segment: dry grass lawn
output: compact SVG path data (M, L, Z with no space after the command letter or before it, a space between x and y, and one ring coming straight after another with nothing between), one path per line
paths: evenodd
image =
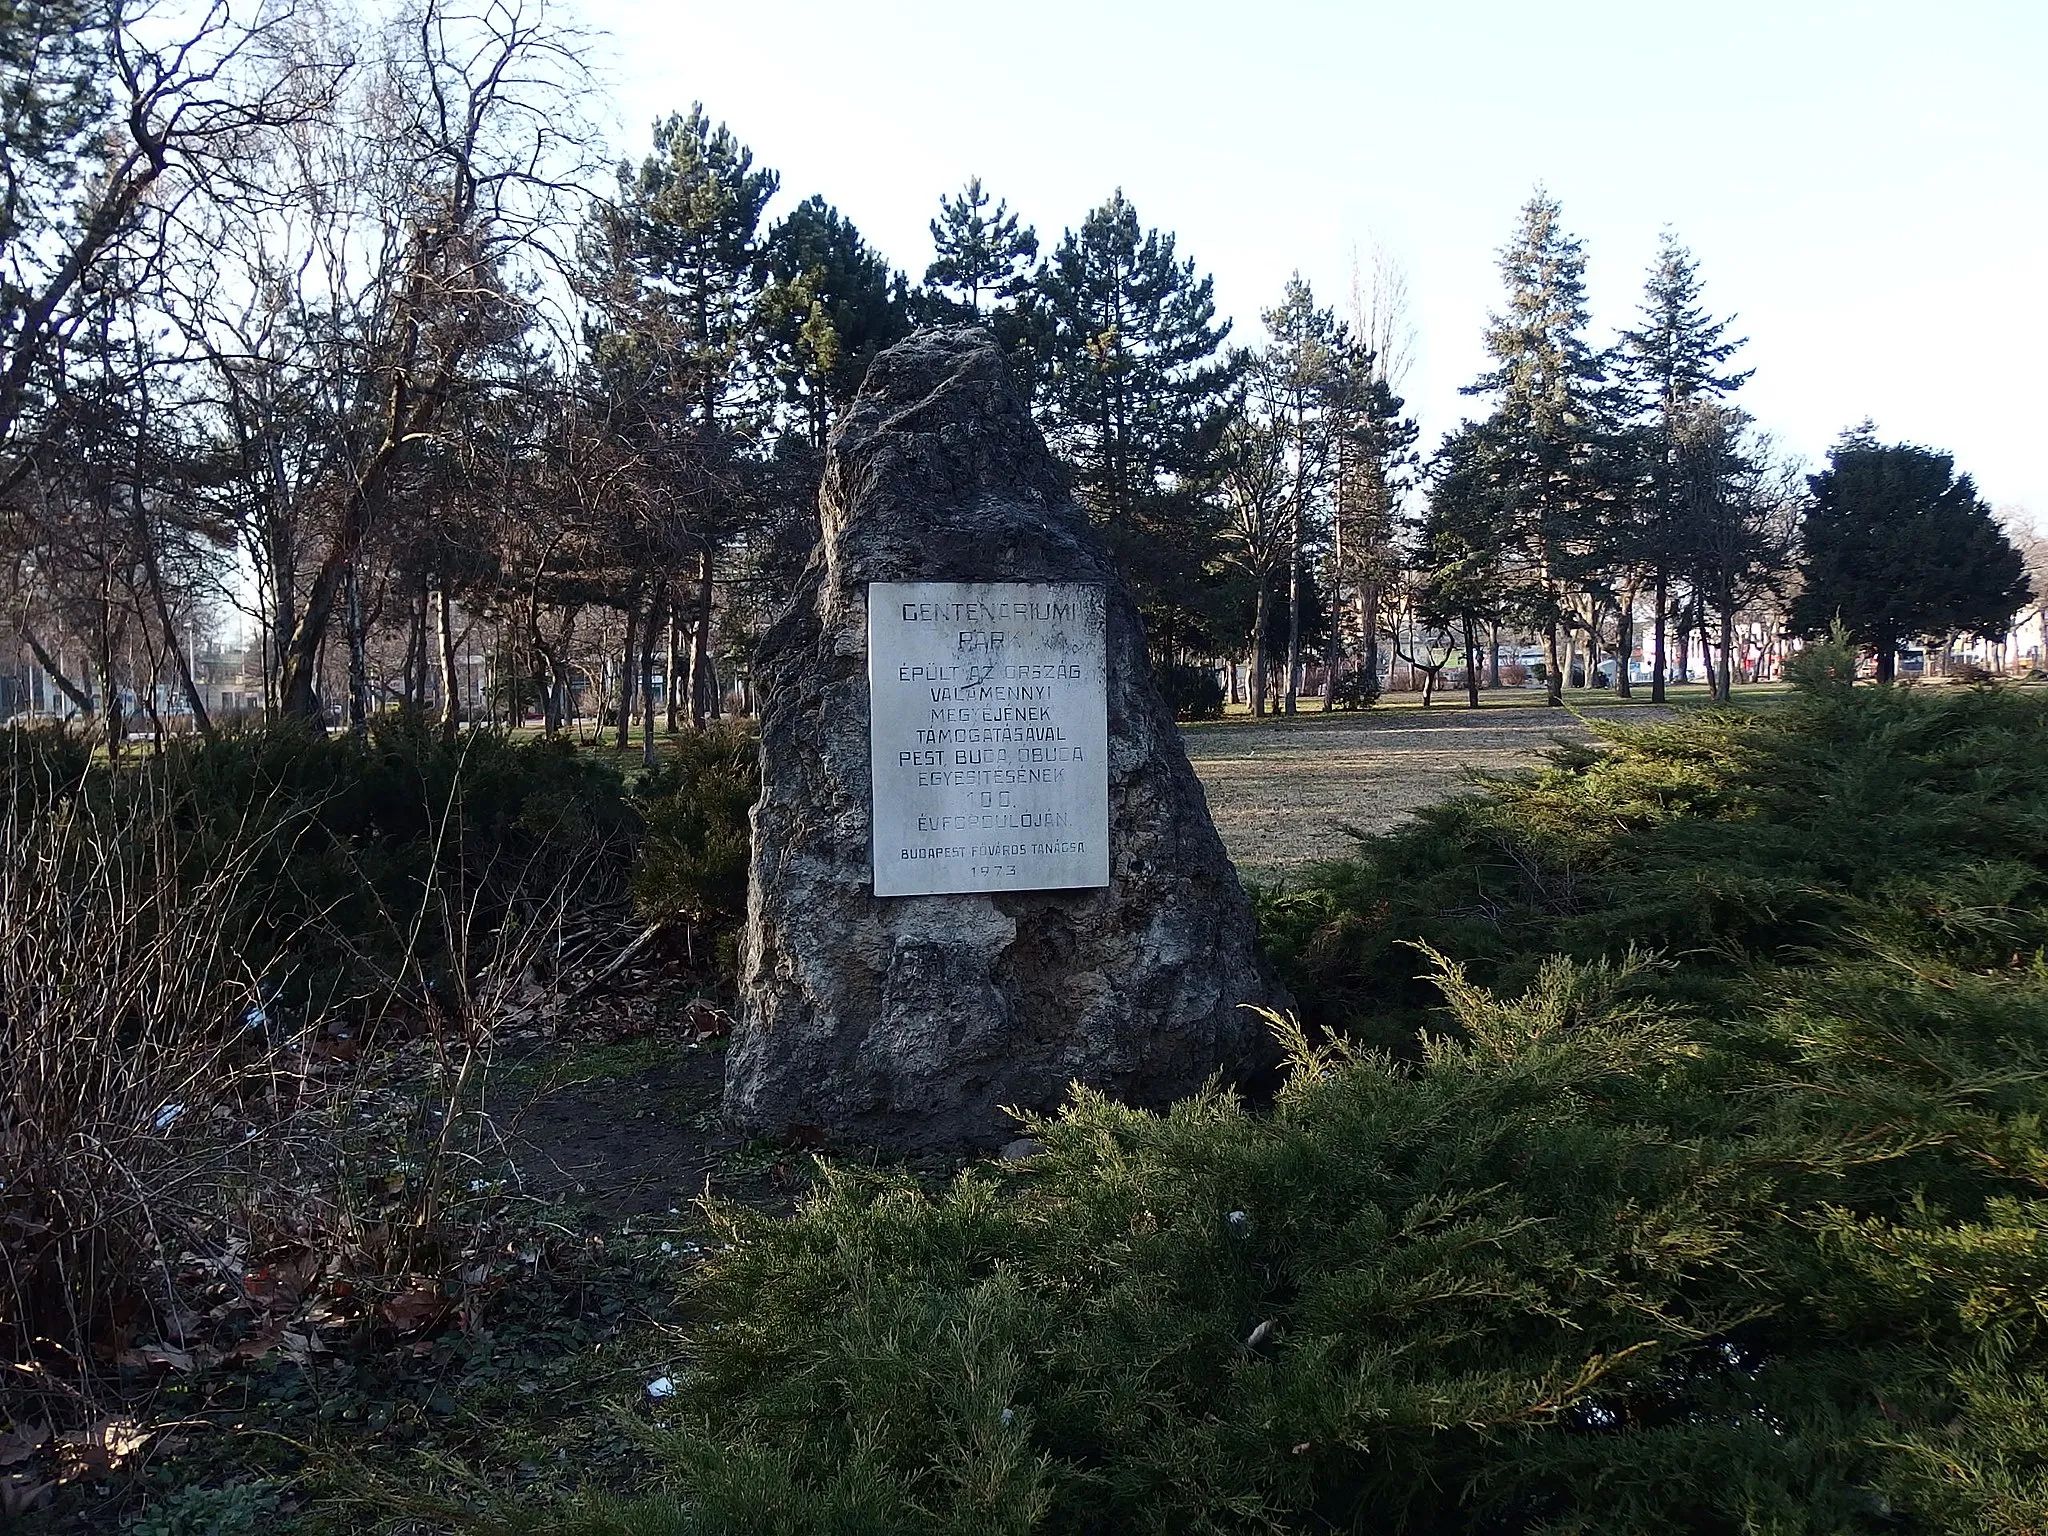
M1413 811L1458 792L1471 772L1500 773L1529 765L1560 740L1585 741L1590 735L1577 713L1534 706L1468 709L1441 703L1426 712L1414 707L1376 709L1353 714L1305 715L1288 724L1253 723L1243 719L1183 728L1185 741L1225 847L1245 877L1269 883L1308 863L1344 855L1352 843L1345 829L1383 831ZM1660 707L1600 704L1591 717L1620 722L1649 721L1669 713Z

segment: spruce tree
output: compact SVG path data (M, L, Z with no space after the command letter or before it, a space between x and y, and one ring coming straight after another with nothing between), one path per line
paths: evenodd
M1572 619L1571 595L1589 572L1610 475L1605 371L1585 337L1588 320L1583 243L1564 231L1559 203L1539 188L1523 207L1520 228L1498 258L1507 291L1505 309L1491 317L1485 343L1496 365L1464 390L1495 400L1487 423L1489 473L1510 517L1509 609L1515 617L1546 637L1549 703L1562 705L1561 628Z
M1668 228L1661 235L1658 257L1646 281L1639 327L1622 332L1618 368L1636 417L1645 473L1632 527L1622 531L1621 548L1650 572L1655 607L1652 655L1652 700L1664 702L1670 585L1688 535L1687 520L1716 503L1725 454L1710 445L1721 439L1725 423L1715 407L1752 377L1750 371L1730 372L1726 366L1746 340L1728 336L1733 317L1715 319L1706 308L1697 260Z
M1143 228L1132 204L1119 191L1062 239L1039 283L1051 324L1051 363L1041 411L1048 438L1071 468L1077 495L1097 523L1140 603L1157 649L1170 654L1187 631L1207 622L1203 596L1215 564L1221 517L1206 489L1212 477L1236 364L1223 350L1230 326L1216 318L1212 278L1197 275L1194 261L1177 259L1173 235Z
M1796 633L1824 635L1838 617L1852 637L1874 653L1879 681L1893 680L1896 651L1906 639L1969 633L2000 640L2033 594L2022 555L2001 530L1968 474L1955 475L1952 456L1926 447L1879 444L1867 426L1846 435L1831 452L1829 469L1809 478L1812 499L1803 524L1802 587L1790 614Z

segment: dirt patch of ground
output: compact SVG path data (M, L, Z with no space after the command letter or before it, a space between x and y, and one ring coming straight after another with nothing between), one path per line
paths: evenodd
M506 1152L528 1190L621 1217L661 1212L686 1206L707 1191L772 1206L778 1199L773 1159L750 1153L742 1137L722 1126L719 1114L725 1052L716 1046L667 1041L642 1053L594 1052L558 1063L536 1081L522 1074L502 1098L512 1106L502 1123Z
M1226 849L1246 878L1271 883L1310 863L1343 855L1352 844L1346 829L1377 833L1466 787L1472 773L1502 773L1530 765L1557 743L1590 741L1591 734L1577 713L1540 707L1463 709L1440 705L1426 712L1416 708L1298 717L1289 723L1228 722L1187 728L1183 737ZM1668 710L1652 706L1602 706L1590 719L1642 724L1668 715Z

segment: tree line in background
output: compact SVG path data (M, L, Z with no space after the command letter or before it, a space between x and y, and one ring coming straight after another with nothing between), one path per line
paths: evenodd
M1945 455L1849 433L1819 475L1804 477L1738 407L1740 339L1706 305L1697 262L1667 234L1635 325L1604 351L1590 343L1583 249L1539 190L1500 256L1506 294L1485 335L1492 365L1467 391L1482 408L1425 457L1398 390L1413 344L1399 271L1378 262L1340 315L1297 276L1263 317L1264 344L1235 346L1206 277L1118 191L1042 253L1038 234L976 180L940 202L923 282L915 286L818 195L771 217L781 179L699 106L656 124L650 151L606 177L584 114L586 38L532 0L417 0L379 19L338 8L153 15L76 0L27 0L0 16L0 595L23 656L0 704L95 717L115 751L133 728L215 730L224 711L356 727L395 704L433 712L449 734L467 720L595 722L624 744L747 705L750 644L810 549L826 438L876 353L920 324L978 323L991 330L1137 595L1164 684L1187 713L1219 708L1226 688L1260 710L1367 703L1387 681L1523 682L1633 689L1638 651L1653 699L1699 655L1718 695L1792 636L1844 622L1889 677L1897 648L1921 637L2001 636L2031 593L2022 558ZM230 668L219 644L230 626L253 638Z

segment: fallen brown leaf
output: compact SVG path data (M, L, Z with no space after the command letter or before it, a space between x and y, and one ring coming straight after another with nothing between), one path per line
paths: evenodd
M0 1468L15 1466L31 1457L50 1441L52 1432L49 1423L25 1424L0 1436Z
M148 1443L150 1433L131 1417L109 1417L80 1430L66 1432L58 1436L59 1454L68 1476L102 1476L115 1470Z
M0 1515L10 1519L20 1517L32 1512L53 1495L57 1485L53 1482L32 1477L26 1474L9 1474L0 1478Z
M406 1290L382 1302L378 1309L380 1315L401 1335L423 1332L441 1319L449 1309L449 1302L442 1292L439 1282L426 1277L414 1276L410 1281Z

